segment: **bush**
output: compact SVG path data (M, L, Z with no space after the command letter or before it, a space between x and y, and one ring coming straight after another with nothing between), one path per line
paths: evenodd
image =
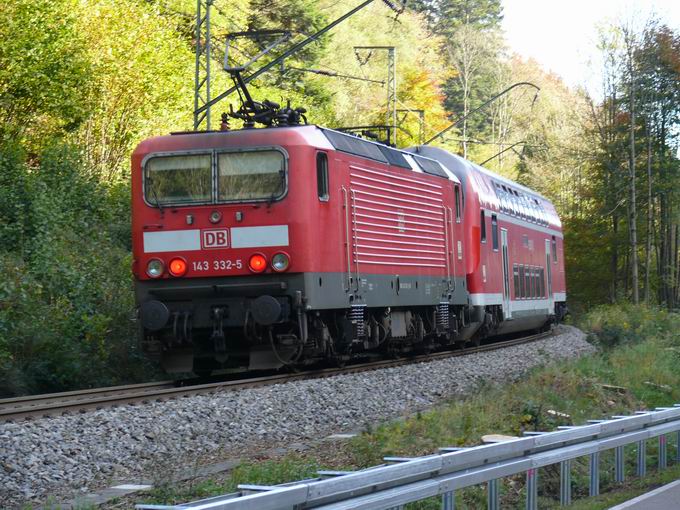
M14 156L0 159L0 165L4 165L6 184L18 197L13 203L0 208L0 234L3 238L0 254L0 367L0 395L56 391L139 380L148 375L148 367L136 347L135 331L131 320L133 307L132 279L130 274L129 195L118 188L110 189L88 176L81 166L77 150L65 145L57 145L42 153L37 164L29 169L16 149L1 152Z
M680 316L661 309L640 305L621 304L617 305L605 305L597 307L584 316L581 327L588 332L590 340L601 347L609 348L617 345L636 343L651 337L670 337L672 333L680 328Z

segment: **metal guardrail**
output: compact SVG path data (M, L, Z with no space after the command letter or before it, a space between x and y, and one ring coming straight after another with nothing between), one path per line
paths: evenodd
M667 434L677 433L676 461L680 463L680 405L637 413L632 416L615 416L607 420L590 420L587 425L563 427L551 432L529 432L524 437L502 442L466 448L442 448L437 454L416 458L385 457L386 464L354 472L320 471L317 478L273 486L241 485L238 492L175 506L140 504L135 507L140 510L293 510L312 509L335 510L378 510L401 509L405 504L433 497L441 497L442 510L455 510L455 490L486 483L488 509L499 509L499 488L502 478L526 472L526 510L537 510L538 468L555 464L560 464L560 504L571 505L572 486L571 477L571 462L578 457L589 456L590 474L589 495L599 495L599 468L601 452L613 449L615 453L615 481L624 481L624 446L636 445L637 457L636 476L644 476L646 472L646 440L658 438L658 465L661 470L667 465Z

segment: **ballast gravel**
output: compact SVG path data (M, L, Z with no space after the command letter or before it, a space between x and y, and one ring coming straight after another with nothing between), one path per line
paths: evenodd
M501 383L519 379L531 367L592 353L595 349L586 341L584 333L574 327L560 326L554 336L535 342L494 351L361 373L216 394L200 395L172 400L13 423L0 423L0 509L18 508L27 503L43 504L53 498L70 499L95 488L144 479L160 481L176 475L178 470L186 471L208 459L244 457L251 451L279 447L322 438L330 434L350 431L431 407L442 400L469 394L482 383Z

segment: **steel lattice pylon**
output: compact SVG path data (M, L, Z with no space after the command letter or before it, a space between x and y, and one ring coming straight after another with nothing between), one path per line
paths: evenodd
M211 69L210 71L211 60L210 9L214 0L197 0L197 14L195 32L195 76L193 129L198 130L204 122L205 128L210 131L211 123L210 103L211 101ZM208 107L202 112L198 110L205 106Z
M396 147L397 113L397 88L396 65L396 50L394 46L354 46L355 52L362 50L369 50L367 51L380 50L387 51L387 78L386 82L387 86L387 125L392 127L390 135L391 138L390 143Z
M392 132L392 138L391 142L393 146L396 146L397 126L397 100L396 55L395 47L388 47L388 64L387 87L387 103L388 109L387 113L388 119L388 123L393 127Z
M211 51L210 10L215 0L197 0L197 11L195 33L195 57L194 130L198 130L204 122L209 131L211 118L210 112L212 105L218 102L237 90L240 87L236 84L213 98L211 94ZM363 0L362 2L320 30L294 45L280 55L247 76L243 77L244 84L248 83L282 62L309 44L313 42L345 20L371 4L375 0ZM388 81L388 107L392 113L388 116L388 123L396 128L396 84L394 47L382 47L389 50L388 73L390 77ZM385 4L399 15L405 9L400 2L393 0L382 0Z

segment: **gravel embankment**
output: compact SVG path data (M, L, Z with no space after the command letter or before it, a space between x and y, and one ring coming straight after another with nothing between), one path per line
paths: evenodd
M501 383L518 378L530 368L548 362L575 357L592 352L594 348L585 341L585 335L574 327L561 326L557 335L537 342L485 353L363 373L211 395L201 395L164 402L108 409L82 414L0 425L0 508L13 508L27 502L43 502L54 494L76 496L79 492L114 483L133 482L140 478L166 480L181 468L184 472L200 459L246 456L248 449L282 446L349 430L430 407L443 399L467 394L483 381Z

